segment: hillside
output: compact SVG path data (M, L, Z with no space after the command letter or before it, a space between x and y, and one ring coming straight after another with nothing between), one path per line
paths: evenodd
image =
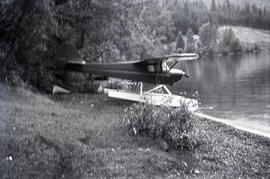
M243 7L247 4L252 4L250 5L254 4L259 7L262 8L264 8L269 9L270 7L270 1L268 0L255 0L257 1L251 0L230 0L230 4L231 3L235 5L240 5L238 6ZM211 5L212 1L213 0L201 0L204 2L209 6ZM224 0L216 0L216 4L223 4L224 2ZM191 0L194 1L198 1L196 0Z
M260 8L264 8L269 9L270 7L270 1L268 0L255 0L257 1L251 0L229 0L230 3L241 7L245 7L246 4L250 4L251 5L255 4L256 6ZM196 2L201 1L205 3L209 7L210 7L213 0L189 0L189 2ZM158 1L160 5L170 2L167 0L158 0ZM218 6L218 4L222 4L227 0L215 0L215 1ZM183 0L174 0L180 2ZM174 3L174 1L171 1L171 3ZM142 0L138 0L140 1Z
M225 29L230 28L232 29L235 35L240 41L242 45L253 45L257 44L260 47L269 49L270 47L270 31L254 29L252 28L236 26L223 26L219 28L219 33L221 34L223 33Z

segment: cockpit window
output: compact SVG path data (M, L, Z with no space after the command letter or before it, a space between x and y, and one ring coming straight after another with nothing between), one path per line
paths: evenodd
M164 72L168 72L170 69L165 60L162 64L162 71Z
M155 65L148 65L148 71L151 72L155 72Z
M148 72L167 72L171 69L170 68L167 64L165 60L161 65L157 64L150 64L147 66Z
M160 65L156 64L150 64L152 65L148 65L147 68L149 72L161 72L162 69L161 69Z

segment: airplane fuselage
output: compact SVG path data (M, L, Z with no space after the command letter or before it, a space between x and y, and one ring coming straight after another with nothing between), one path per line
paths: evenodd
M87 73L104 76L108 77L112 77L124 79L149 83L156 84L172 84L180 80L184 74L182 70L173 69L170 71L163 70L161 64L157 64L139 63L142 61L130 61L132 62L114 63L99 64L83 63L67 63L65 67L66 70L70 71Z

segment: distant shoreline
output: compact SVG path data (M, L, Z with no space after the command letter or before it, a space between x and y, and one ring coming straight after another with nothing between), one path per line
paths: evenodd
M228 49L229 47L226 49L220 47L221 44L217 45L213 50L212 53L210 48L209 50L211 51L206 51L201 54L203 56L225 56L230 55L243 54L256 53L262 51L270 51L270 31L260 29L256 29L248 27L238 26L220 26L218 29L218 40L216 41L220 41L223 37L226 30L231 29L236 40L238 40L240 45L241 49L234 51L236 49Z

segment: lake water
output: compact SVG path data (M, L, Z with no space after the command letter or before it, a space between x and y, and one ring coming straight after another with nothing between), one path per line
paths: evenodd
M184 70L189 74L190 78L181 80L181 81L173 86L174 93L179 94L180 91L187 91L187 96L191 96L198 91L201 104L200 110L204 113L212 116L231 120L245 126L259 129L270 133L270 51L264 51L259 53L253 54L226 56L215 57L211 58L199 59L195 61L183 62L176 67Z

